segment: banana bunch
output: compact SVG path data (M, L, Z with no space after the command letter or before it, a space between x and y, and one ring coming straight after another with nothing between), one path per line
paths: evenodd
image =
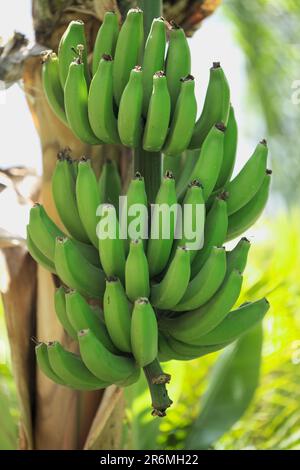
M236 156L238 131L227 80L219 63L213 64L203 110L196 124L196 106L189 48L182 29L171 23L169 30L169 44L166 56L166 22L161 18L155 19L143 49L143 15L140 9L131 9L120 31L115 13L107 13L96 39L91 70L89 66L83 23L71 22L61 41L57 57L52 51L46 55L43 71L44 88L51 107L82 141L90 144L119 143L133 148L141 146L147 151L164 153L164 172L154 204L150 209L144 177L139 172L135 173L125 194L127 203L124 211L118 208L122 187L118 169L114 162L106 161L98 181L89 159L73 160L68 149L60 151L52 180L53 199L64 230L54 223L40 204L36 204L31 210L27 233L28 248L33 258L46 269L58 277L61 285L56 292L54 301L57 317L66 332L77 346L77 354L67 350L58 342L40 343L36 346L37 361L43 372L55 383L80 390L102 389L113 383L125 387L137 381L142 368L149 383L154 416L164 416L171 402L164 387L171 377L163 372L160 363L171 360L189 360L220 350L236 340L263 319L270 306L266 299L237 306L250 245L246 238L241 238L232 250L227 250L223 244L242 235L260 216L267 202L272 172L267 169L268 148L265 140L260 142L241 171L232 179ZM200 237L203 244L191 250L184 226L191 224L197 228L196 238ZM144 216L135 224L135 205L145 207ZM180 207L182 214L183 235L177 237ZM163 220L159 209L163 206L169 208L168 220ZM115 230L111 234L107 227L108 220L115 220ZM167 238L163 230L166 224L170 229ZM107 237L100 236L107 229Z

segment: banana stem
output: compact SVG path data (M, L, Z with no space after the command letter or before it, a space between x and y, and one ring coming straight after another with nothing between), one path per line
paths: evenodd
M162 156L160 152L148 152L143 150L142 147L139 147L134 150L134 167L136 173L137 171L144 177L146 190L147 195L149 204L154 203L158 191L161 183L162 173Z
M143 10L144 14L144 32L145 42L147 38L150 30L153 19L162 16L162 0L139 0L138 3L139 7Z
M152 414L153 416L164 417L166 409L172 405L172 402L169 397L165 385L170 382L171 377L169 374L165 374L162 369L157 358L153 362L144 367L144 371L148 384L152 400L152 405L153 409Z

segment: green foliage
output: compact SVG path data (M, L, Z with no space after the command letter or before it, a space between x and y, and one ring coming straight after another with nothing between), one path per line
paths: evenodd
M2 303L0 297L0 408L1 412L0 419L0 450L11 450L17 448L17 432L18 412L15 387L11 372L11 366L8 358L9 352L7 338L5 332Z
M299 84L300 76L299 72L300 54L299 40L300 20L300 5L298 0L254 0L250 1L230 0L224 0L224 11L234 26L236 38L245 54L249 92L248 111L255 106L255 119L253 125L257 124L257 104L261 105L261 114L265 117L267 135L271 136L270 145L273 163L275 187L291 204L299 194L299 186L300 168L298 150L295 140L298 133L300 114L300 103L292 102L293 93L299 101Z

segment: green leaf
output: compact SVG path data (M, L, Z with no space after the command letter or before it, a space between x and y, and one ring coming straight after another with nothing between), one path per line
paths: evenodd
M235 343L227 348L224 353L220 356L213 368L208 388L204 396L203 401L202 408L198 417L193 424L187 437L185 449L207 449L237 422L247 409L257 387L259 380L259 375L261 360L261 354L263 337L262 332L262 325L260 324L243 336Z

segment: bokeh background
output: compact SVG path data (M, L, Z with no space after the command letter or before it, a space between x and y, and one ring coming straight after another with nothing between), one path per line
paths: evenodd
M239 138L237 171L248 158L259 140L266 137L270 148L270 166L274 172L271 198L264 214L257 225L247 233L252 245L242 296L243 300L252 300L267 295L272 307L264 322L264 340L260 384L246 413L228 430L224 424L224 433L213 440L213 448L221 449L300 449L300 204L300 4L298 0L223 0L222 4L212 16L204 21L203 25L190 41L200 110L205 94L210 67L213 61L220 61L230 83L233 103L239 126ZM160 421L149 416L148 397L143 382L127 390L128 407L124 429L124 445L142 449L153 448L183 449L189 446L189 436L197 432L197 417L203 403L203 397L218 354L186 363L171 362L168 367L173 376L170 392L175 402L166 419ZM1 128L0 151L0 167L5 168L16 165L31 167L41 174L41 148L26 103L21 82L8 89L0 91L0 116ZM0 302L0 449L17 448L18 409L3 315ZM9 0L0 16L0 34L4 42L17 29L33 40L30 0ZM24 234L24 216L13 214L7 204L0 207L0 226L12 225L21 238ZM252 355L250 349L243 352L245 360Z

